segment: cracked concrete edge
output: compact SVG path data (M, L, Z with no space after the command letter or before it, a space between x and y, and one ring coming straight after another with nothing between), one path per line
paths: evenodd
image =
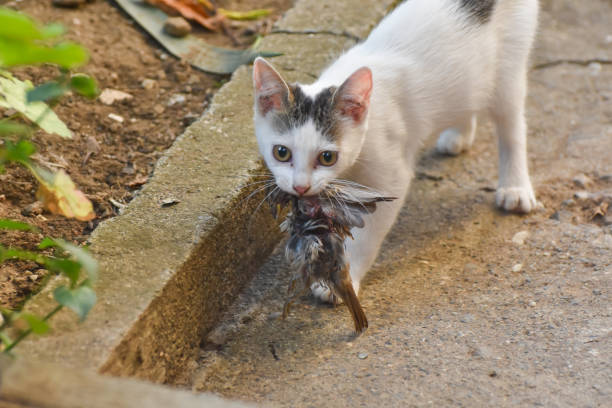
M276 223L260 203L263 198L261 193L249 196L257 188L263 171L253 133L251 67L240 67L215 96L210 109L182 134L158 162L153 177L120 216L101 223L91 236L91 250L100 263L100 278L96 286L98 301L85 322L77 324L71 311L63 310L52 319L53 332L48 336L27 339L16 352L32 359L60 363L75 368L121 376L133 376L158 382L182 383L195 361L204 334L214 325L219 315L235 298L281 238ZM340 53L355 44L356 39L343 35L328 35L340 27L346 27L356 36L363 37L382 16L393 1L360 0L358 8L351 0L334 1L302 0L280 21L278 29L294 32L312 30L305 34L273 34L264 39L262 48L285 53L273 61L289 81L310 81ZM51 287L60 283L54 282L27 304L30 311L43 314L53 306ZM175 205L163 208L160 203L169 197L176 201Z
M19 408L33 407L48 408L77 408L85 406L89 408L129 408L136 407L159 408L173 407L190 408L202 407L213 408L246 408L252 405L226 400L210 394L196 394L183 390L177 390L132 379L117 379L82 370L69 370L59 365L39 363L21 359L15 361L0 355L0 406Z

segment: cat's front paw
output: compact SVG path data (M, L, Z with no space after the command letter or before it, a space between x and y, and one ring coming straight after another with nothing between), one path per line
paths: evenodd
M531 186L526 186L524 187L499 187L496 192L496 205L500 208L506 211L511 212L527 213L536 208L538 204L536 200L535 195Z
M328 286L320 282L316 282L311 285L311 291L314 297L319 300L325 303L335 304L339 304L344 303L342 299L337 297L329 288ZM353 287L357 296L359 292L359 283L353 282Z

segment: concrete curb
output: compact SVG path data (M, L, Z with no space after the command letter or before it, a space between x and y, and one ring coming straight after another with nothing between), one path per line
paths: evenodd
M211 394L201 394L195 395L191 392L159 386L132 379L118 379L93 373L76 370L68 370L64 367L48 364L43 364L21 359L13 361L0 355L0 406L19 408L33 407L48 408L77 408L81 407L94 408L131 408L136 407L159 408L175 407L188 408L204 407L209 408L246 408L252 405L225 400Z
M86 322L78 326L72 314L66 311L54 317L54 334L25 342L18 352L38 360L57 362L78 368L123 376L133 376L158 382L181 383L190 366L194 366L201 340L242 288L251 278L281 238L275 223L265 208L258 208L262 195L246 198L257 186L258 176L262 171L252 126L252 98L250 68L242 67L235 72L231 80L217 93L209 110L181 136L159 161L153 177L122 215L102 223L91 237L91 249L101 265L101 277L96 289L99 300ZM279 24L276 31L264 40L261 48L285 53L273 62L291 81L310 82L330 61L365 35L395 1L360 0L358 6L351 0L334 1L300 0ZM35 311L50 310L50 290L38 295L28 306ZM161 206L167 198L177 201L173 206Z

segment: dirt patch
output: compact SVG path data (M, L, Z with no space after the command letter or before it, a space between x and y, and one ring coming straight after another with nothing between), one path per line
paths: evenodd
M81 70L97 79L100 89L110 88L129 93L132 98L108 105L74 96L66 96L54 110L75 134L73 140L63 140L58 137L38 134L33 139L38 147L37 160L51 168L63 168L92 201L97 216L95 220L85 223L45 213L35 203L36 181L23 169L13 166L0 176L0 217L24 221L37 226L42 232L27 234L2 231L2 245L34 249L43 236L61 237L77 243L84 243L100 221L118 214L120 207L130 201L150 175L158 158L184 129L205 111L213 94L229 77L203 73L170 56L112 2L97 0L76 9L53 8L50 1L27 0L18 2L0 0L0 5L12 7L25 12L41 22L60 22L68 29L68 38L82 44L90 51L91 61ZM0 266L0 306L17 308L40 284L46 273L36 265L22 262L8 262ZM232 31L244 46L248 45L262 25L269 25L293 4L293 0L229 0L216 2L220 7L237 10L249 10L255 8L272 8L276 11L267 22L232 23ZM15 76L39 83L57 76L57 71L50 67L19 69ZM205 40L218 45L231 45L231 40L223 34L206 33ZM121 123L109 116L113 114L123 118Z

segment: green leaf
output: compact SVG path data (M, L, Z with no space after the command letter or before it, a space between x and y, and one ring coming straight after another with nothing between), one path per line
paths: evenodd
M7 219L1 219L0 217L0 228L2 229L6 229L26 231L37 231L37 228L26 223L11 220Z
M86 63L89 58L87 51L79 45L71 42L64 42L51 46L46 46L24 41L15 40L0 38L0 66L9 67L21 65L55 64L66 69L72 69Z
M71 290L64 286L60 286L53 292L55 300L60 304L73 310L79 317L82 322L84 320L96 301L96 296L94 291L88 286L84 286Z
M4 7L0 7L0 38L4 38L24 40L35 40L48 38L57 36L65 32L60 24L52 24L41 29L37 23L24 14Z
M36 150L34 144L26 140L21 140L16 143L14 143L8 140L5 140L5 147L4 151L0 151L0 162L8 161L19 162L24 164L29 162L29 157L34 154Z
M10 120L0 120L0 135L30 135L31 131L30 127Z
M50 38L59 36L65 33L65 29L61 24L57 23L52 23L48 25L41 28L40 31L44 39L45 38Z
M2 331L0 331L0 340L4 345L5 346L9 346L13 341L7 334Z
M45 237L38 246L39 249L45 249L51 247L59 247L74 257L74 258L85 271L87 274L90 281L95 282L98 277L98 262L92 257L87 249L72 244L60 239L54 239L47 237Z
M40 242L40 243L38 246L39 249L45 249L51 247L55 247L58 245L57 244L52 238L46 237Z
M71 254L87 273L88 277L91 282L95 282L98 277L98 264L96 260L92 257L87 249L72 244L60 239L55 239L56 244L65 251Z
M28 325L34 334L43 334L49 331L49 325L45 321L38 317L32 314L22 313L20 316L20 318L27 322Z
M96 82L93 78L84 74L76 74L71 77L70 82L70 88L81 95L90 98L95 98L100 92Z
M45 264L46 258L38 253L19 249L11 248L5 248L0 245L0 263L7 259L16 259L27 260L36 262L40 264Z
M0 107L16 110L35 123L48 133L53 133L65 138L71 138L72 136L70 131L66 126L48 106L42 101L27 103L26 93L34 87L30 81L21 81L15 78L9 73L5 71L0 71ZM0 49L2 48L0 43Z
M26 101L29 105L33 102L41 101L44 102L53 99L55 99L63 95L67 90L66 86L55 81L51 81L38 86L26 92Z
M272 9L256 9L244 12L227 10L218 7L217 12L226 17L233 20L253 20L268 16L272 11Z
M72 287L76 286L79 279L81 267L80 263L76 261L69 259L57 259L47 258L45 265L47 267L51 270L62 274L66 276L70 281Z

